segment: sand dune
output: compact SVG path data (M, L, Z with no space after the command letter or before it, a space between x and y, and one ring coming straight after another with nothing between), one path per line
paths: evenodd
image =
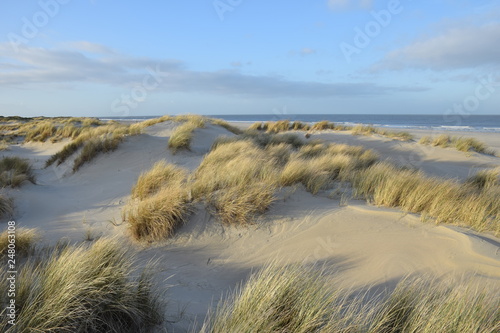
M422 223L419 217L393 209L374 207L362 201L330 199L323 192L315 197L300 187L283 189L270 210L249 227L232 227L220 225L199 203L189 222L170 240L148 247L129 242L126 224L122 223L121 210L129 198L131 188L140 174L162 159L192 171L198 166L216 137L234 135L219 126L209 125L203 129L196 129L190 152L180 152L174 155L167 149L167 140L177 123L165 122L147 128L144 134L127 138L116 151L102 155L73 174L69 162L43 170L44 162L65 143L37 143L23 144L1 153L2 156L15 155L28 158L34 163L37 185L26 184L20 189L8 190L16 205L15 219L19 226L41 229L45 244L53 244L64 237L75 243L84 241L89 232L95 237L112 236L124 240L124 245L136 248L141 259L158 259L158 271L155 278L159 283L169 287L167 312L168 326L178 332L186 331L204 318L209 307L224 294L245 280L249 273L273 260L285 263L319 263L330 268L346 287L362 287L368 285L392 286L406 275L428 275L439 278L456 280L465 279L500 289L500 240L492 236L454 227ZM464 179L478 169L500 165L500 158L475 153L467 154L449 149L421 147L416 143L403 143L379 137L365 137L336 132L314 133L313 138L336 142L360 145L375 150L381 157L400 164L415 166L434 176Z

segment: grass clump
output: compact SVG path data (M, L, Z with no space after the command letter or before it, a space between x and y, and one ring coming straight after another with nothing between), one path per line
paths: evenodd
M230 140L216 142L208 155L207 154L195 173L192 192L195 199L205 199L215 212L222 222L229 224L247 224L255 214L264 212L274 200L273 194L276 189L280 163L287 153L282 151L274 150L275 158L271 158L266 149L259 146L248 138L241 140Z
M190 146L193 136L194 130L201 127L198 125L203 124L204 127L204 122L194 123L189 121L179 126L178 125L172 133L168 141L168 147L175 153L181 150L190 150Z
M37 229L17 228L15 231L15 250L16 256L25 256L31 254L36 246L36 242L40 240L41 238L39 231ZM0 234L0 257L8 255L7 249L8 251L9 239L9 234L8 230L6 230Z
M111 123L96 127L92 126L83 128L74 139L73 141L65 145L61 150L50 157L45 164L45 168L55 163L59 165L78 152L78 156L74 159L73 166L73 172L75 172L84 164L89 162L97 156L102 153L114 151L125 138L127 136L140 134L141 127L135 126L122 125L118 123Z
M213 118L215 119L210 119L210 122L215 125L220 126L224 128L234 134L238 135L243 133L244 132L237 127L236 127L221 119Z
M189 189L186 182L187 173L182 169L173 165L160 161L155 164L150 170L140 175L139 179L132 189L132 199L129 203L124 212L124 216L129 224L129 229L132 235L136 240L147 241L152 241L165 239L173 235L176 229L186 221L191 209L189 193Z
M424 333L441 332L462 332L466 333L481 332L494 332L500 329L499 321L500 317L500 301L488 293L466 285L454 286L421 280L411 281L400 282L396 289L390 294L388 298L376 307L373 317L368 319L369 324L366 332L420 332Z
M163 159L155 164L150 170L140 175L137 182L132 189L132 198L144 199L149 196L156 193L161 187L174 184L179 185L186 179L187 175L185 170L171 164L167 164Z
M153 293L150 274L145 270L135 279L130 278L133 272L133 258L117 243L111 240L101 239L90 246L66 247L37 258L31 258L19 268L17 279L16 308L16 326L9 326L3 310L1 328L3 332L116 332L149 332L162 321L161 307L158 296ZM1 273L2 277L2 290L7 290L7 272L4 268ZM2 310L8 301L6 292L1 298Z
M321 121L316 123L311 126L311 130L321 131L335 128L335 124L325 120L326 121Z
M105 153L113 151L117 149L117 148L124 138L123 135L108 134L100 137L90 139L84 143L81 151L77 158L74 161L73 172L75 172L84 164L89 162L101 153Z
M392 292L377 293L368 304L364 298L365 294L336 288L324 272L296 265L282 266L268 265L256 273L252 274L247 282L233 292L224 300L220 301L216 309L208 315L201 330L204 333L241 332L293 332L328 333L332 332L351 333L408 333L421 332L425 333L444 332L468 333L481 332L495 332L499 330L500 306L499 298L484 290L465 285L454 286L432 280L402 280Z
M332 144L314 143L314 142L300 148L299 150L291 155L289 160L282 170L280 177L280 184L284 186L289 186L298 183L302 183L310 193L315 194L331 185L334 180L346 180L349 174L360 168L365 168L374 163L378 158L376 154L371 151L364 150L362 147Z
M0 151L8 150L9 149L9 145L7 140L3 139L1 140L0 141Z
M432 142L432 138L429 136L423 136L418 142L419 144L430 145Z
M363 125L359 124L352 128L352 135L371 135L376 134L384 136L390 138L402 141L410 141L414 138L409 132L403 131L393 131L382 129L380 129L370 125Z
M466 181L466 183L478 188L480 190L488 190L500 186L500 167L491 169L479 171L476 175L469 177Z
M253 274L245 284L236 290L225 300L220 302L214 314L207 318L201 331L205 333L234 332L322 332L328 323L331 312L335 311L332 302L332 298L328 293L329 288L326 279L312 270L299 266L278 267L270 265L259 272Z
M179 226L185 223L190 212L188 193L185 188L179 187L169 186L159 190L157 193L142 200L130 202L125 211L125 218L129 225L129 229L134 239L141 241L156 241L165 239L171 237Z
M485 143L478 140L474 138L466 137L459 137L443 134L434 138L427 136L421 138L419 142L420 144L429 145L429 144L436 147L441 147L443 148L452 147L460 151L467 152L473 151L475 152L492 155L496 155L493 151L489 149Z
M375 204L392 207L400 207L407 211L421 214L435 218L437 223L450 223L468 226L480 231L489 230L497 234L500 234L500 186L495 185L483 190L478 190L471 186L467 186L454 181L427 177L423 173L413 170L401 169L386 163L379 163L353 174L352 182L357 195L365 196Z
M32 169L28 161L24 159L17 157L5 157L0 160L0 186L5 187L3 186L19 187L23 182L28 181L35 183L35 177L32 171Z

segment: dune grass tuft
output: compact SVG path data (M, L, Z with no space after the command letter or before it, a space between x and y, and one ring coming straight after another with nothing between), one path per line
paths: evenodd
M371 135L376 134L384 136L390 138L402 141L410 141L414 138L409 132L403 131L393 131L384 129L380 129L370 125L363 125L359 124L352 128L352 135Z
M186 180L187 176L186 171L176 166L160 161L155 164L150 170L140 175L139 179L132 189L132 199L128 204L124 211L124 216L129 224L129 229L132 235L136 240L145 241L153 241L165 239L173 235L176 229L185 222L191 211L191 207L189 195L189 187Z
M312 125L310 129L312 130L321 131L331 129L335 129L335 124L325 120L326 121L321 121L316 123Z
M15 252L16 256L24 256L28 255L32 253L37 243L41 238L40 232L36 229L20 228L15 229ZM7 255L7 252L9 243L8 230L6 230L0 234L0 257Z
M429 145L445 148L452 147L460 151L467 152L473 151L475 152L492 155L495 155L494 151L490 150L485 143L478 140L474 138L468 137L461 137L451 136L446 134L442 134L434 138L427 136L422 137L419 142L420 144Z
M282 332L307 333L319 332L327 325L331 312L335 311L328 293L329 288L326 279L311 269L295 266L277 268L271 265L253 274L245 284L236 290L225 300L220 302L215 312L207 318L201 331L202 333L243 332Z
M189 121L175 128L170 137L168 141L168 148L170 148L174 154L181 150L190 150L190 145L194 134L194 130L200 127L201 123L204 127L205 122L198 122L196 123Z
M373 317L368 319L367 332L420 332L424 333L443 332L461 332L465 333L482 332L494 332L500 330L500 305L499 298L491 295L489 291L480 289L464 284L457 286L450 285L433 281L417 280L413 281L407 280L399 283L396 289L390 294L388 298L376 307Z
M476 187L480 190L495 188L500 186L500 167L491 169L479 171L477 174L467 179L466 183Z
M97 156L102 153L110 152L116 149L126 136L131 135L136 135L141 133L141 127L124 125L117 123L108 123L108 124L96 126L90 125L84 128L75 136L73 141L68 143L58 152L50 157L45 164L45 168L55 163L59 165L78 152L78 156L74 159L73 166L73 172L75 172L84 164L89 162Z
M209 154L207 154L195 173L192 192L195 199L206 199L222 222L229 224L247 224L255 214L264 212L274 200L273 194L276 188L280 164L287 153L275 148L273 152L276 157L271 159L265 148L259 146L249 139L241 140L228 140L216 143Z
M242 332L292 332L325 333L335 332L346 333L406 333L421 332L425 333L442 332L472 333L477 332L496 332L500 327L500 298L493 295L486 288L482 290L465 284L454 286L433 280L402 280L393 292L375 294L370 303L363 299L365 294L336 288L335 283L323 271L297 265L279 266L271 264L251 275L248 281L219 303L215 310L209 313L201 330L202 333Z
M178 227L185 223L191 211L188 198L188 193L183 186L173 187L175 186L169 186L161 189L153 195L141 200L135 201L131 201L126 208L125 213L125 218L129 225L129 229L134 239L141 241L154 241L163 240L172 236Z
M496 185L480 191L471 186L467 186L454 181L428 177L418 171L401 169L386 163L379 163L353 174L352 182L357 195L365 196L375 204L393 207L400 207L407 211L421 214L435 218L437 223L452 223L472 227L479 231L490 230L497 234L500 234L500 186Z
M289 161L284 167L280 176L280 184L284 186L289 186L298 183L302 183L310 193L315 194L320 190L329 187L333 181L346 179L348 175L358 169L367 167L376 162L378 158L376 154L369 150L365 150L361 147L343 145L316 143L312 143L301 147L296 153L291 154Z
M243 133L244 132L237 127L236 127L221 119L214 118L210 118L210 122L215 125L220 126L224 128L234 134L238 135Z
M1 296L2 310L2 321L0 328L3 332L73 332L77 333L104 332L150 332L154 326L162 322L162 312L158 294L153 291L151 278L148 271L144 271L136 278L132 279L133 267L133 258L117 242L101 238L89 247L83 245L76 247L68 246L40 257L31 257L19 269L17 280L16 307L16 326L9 327L5 315L5 306L8 301L6 293ZM7 290L6 269L2 269L2 290Z
M177 186L184 181L187 177L186 171L172 164L167 164L163 159L155 164L150 170L141 174L132 189L132 198L145 199L145 198L154 194L161 188L165 186L173 185Z
M121 135L108 134L100 137L90 139L84 143L81 151L76 159L74 160L73 171L74 172L81 168L82 165L92 160L101 153L105 153L110 152L116 150L120 143L123 139L123 136Z
M32 171L32 169L28 161L24 159L17 157L5 157L0 160L0 186L5 187L3 186L19 187L23 182L28 181L35 183L35 177Z

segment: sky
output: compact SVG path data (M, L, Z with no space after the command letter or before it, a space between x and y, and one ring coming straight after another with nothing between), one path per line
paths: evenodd
M138 116L193 113L202 114L440 114L500 114L500 1L466 0L311 0L307 1L221 0L173 1L51 0L28 1L0 0L0 115L43 116Z

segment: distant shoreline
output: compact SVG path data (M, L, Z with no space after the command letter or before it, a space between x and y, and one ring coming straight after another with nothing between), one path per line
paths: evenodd
M339 124L350 126L354 126L358 124L367 125L388 129L395 129L407 131L421 131L475 133L500 133L500 116L494 115L470 115L466 117L460 117L457 115L451 115L447 116L441 115L358 115L336 114L259 114L257 115L208 115L209 117L220 118L232 123L243 124L250 124L256 122L261 122L281 120L300 121L310 123L326 120ZM114 117L111 116L107 117L98 117L102 120L113 120L127 122L137 122L158 117L159 116L144 116Z

